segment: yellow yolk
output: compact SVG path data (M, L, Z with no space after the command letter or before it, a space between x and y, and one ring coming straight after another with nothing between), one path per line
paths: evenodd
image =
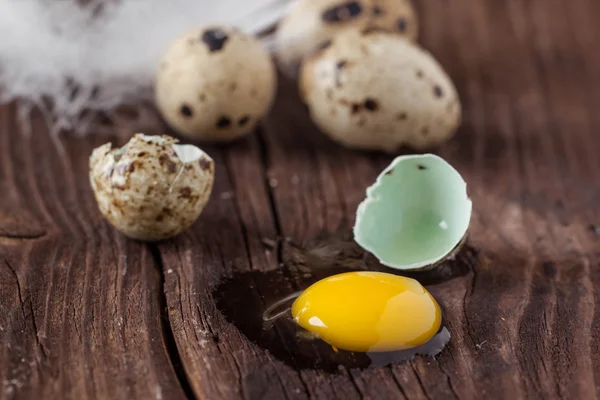
M304 291L294 302L292 308L292 315L297 324L308 331L317 335L323 340L333 346L343 350L359 352L378 352L402 350L415 347L428 342L438 331L441 324L441 311L436 301L420 283L413 279L385 273L371 272L350 272L326 278L314 284Z

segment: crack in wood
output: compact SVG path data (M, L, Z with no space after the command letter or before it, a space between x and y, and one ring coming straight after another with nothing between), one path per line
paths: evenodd
M189 381L175 340L168 313L168 308L164 285L166 277L165 277L163 261L157 244L149 243L147 246L154 262L153 263L159 274L158 302L160 313L159 321L161 334L165 348L167 356L172 368L175 373L180 386L187 398L191 400L197 400L197 397Z
M428 400L432 400L426 389L424 384L420 377L418 372L414 365L414 363L413 361L409 361L411 362L409 363L415 375L417 381L424 395Z
M21 287L20 282L18 275L15 270L8 261L9 260L5 260L5 264L8 269L10 270L14 277L16 282L19 301L22 314L23 317L26 321L25 306L24 302L23 300Z
M14 277L17 285L17 289L20 305L21 311L24 319L27 320L27 316L25 310L26 305L22 294L22 290L19 278L17 273L8 260L4 260L6 267L10 270ZM28 306L31 316L32 323L34 331L34 336L36 343L42 354L43 358L47 358L47 352L45 346L41 343L32 304L31 298L28 298Z
M394 371L392 366L389 366L387 367L393 380L401 393L403 395L404 399L408 400L408 397L404 389L398 379Z
M361 400L365 399L365 395L364 394L359 387L353 375L350 371L345 371L347 372L346 375L348 376L351 383L359 395L359 397Z
M36 342L41 351L43 357L47 359L47 351L45 345L40 341L39 332L35 316L31 299L29 299L29 307L31 315L35 336Z
M438 359L434 358L434 359L440 370L446 377L447 383L449 388L453 395L455 399L459 400L461 398L460 397L453 386L450 375L447 373L440 363Z
M474 338L472 334L472 327L467 310L467 301L473 294L476 283L477 274L475 265L473 257L476 257L473 255L471 255L466 258L466 263L468 267L471 271L473 275L469 287L465 290L465 294L463 297L462 308L464 317L467 336L469 337L474 346L477 342Z
M272 217L273 217L275 232L277 233L278 239L276 242L276 257L277 263L280 267L284 261L284 236L279 214L277 209L274 191L269 182L268 172L269 166L269 148L265 137L265 133L262 127L257 130L256 135L258 139L259 151L261 163L263 171L263 178L265 189L266 187L268 201ZM302 374L297 369L296 371L297 375L303 387L307 397L311 397L308 383L305 380ZM281 333L279 331L277 336L281 337Z
M35 240L40 239L46 236L48 232L44 231L37 233L12 233L4 231L0 231L0 238L4 238L14 240Z
M269 182L268 171L270 166L269 159L269 152L267 142L262 128L259 128L256 135L258 140L260 159L264 174L264 182L267 192L270 209L273 216L276 232L279 237L283 237L281 221L277 208L274 192ZM278 258L280 251L278 247ZM281 258L278 262L282 262Z

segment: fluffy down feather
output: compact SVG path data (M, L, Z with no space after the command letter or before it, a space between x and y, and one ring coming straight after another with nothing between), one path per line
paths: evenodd
M21 99L21 111L27 111L33 104L49 110L50 126L55 132L65 129L85 130L86 120L80 115L83 110L110 111L122 104L139 105L152 100L152 81L159 58L174 38L194 26L210 23L232 24L249 33L258 33L268 28L281 18L293 0L157 0L85 0L74 1L20 0L0 0L0 103Z

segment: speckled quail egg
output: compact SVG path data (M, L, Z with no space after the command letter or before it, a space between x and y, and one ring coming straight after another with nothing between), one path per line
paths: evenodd
M155 97L158 107L166 121L179 133L191 139L205 141L220 142L229 141L251 133L261 118L268 113L273 103L276 86L276 71L269 53L259 40L234 28L219 26L205 26L187 31L172 43L162 58L156 77L155 88Z
M410 0L357 0L353 1L335 0L301 0L283 20L277 30L276 37L277 59L286 72L293 73L298 63L302 58L311 53L343 30L349 27L364 28L372 27L381 28L399 34L411 40L416 40L418 33L418 22L416 13Z
M358 207L354 229L354 238L359 245L376 256L382 264L397 269L406 270L429 269L454 256L464 242L471 219L472 203L467 193L467 186L460 174L451 165L441 158L432 154L398 156L380 175L377 180L367 191L367 197Z
M147 241L156 241L172 237L186 230L197 220L208 200L213 186L215 164L208 155L195 146L178 144L176 139L166 136L148 136L137 133L123 148L115 148L109 143L94 150L90 159L90 181L101 213L119 231L132 238Z
M399 36L377 31L351 29L337 35L329 45L305 60L302 66L300 81L300 92L314 122L330 137L348 147L371 150L380 150L392 153L404 145L420 150L434 147L449 139L455 132L461 121L461 107L457 92L451 80L436 60L425 50Z

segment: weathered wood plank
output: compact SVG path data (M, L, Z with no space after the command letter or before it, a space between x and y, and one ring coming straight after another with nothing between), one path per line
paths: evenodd
M436 151L464 173L475 207L469 242L472 251L457 262L466 273L428 286L444 308L445 323L454 337L437 359L419 358L386 368L329 372L291 367L246 338L218 309L211 291L225 278L250 270L269 271L294 263L296 247L324 233L349 229L365 189L392 158L381 154L354 152L339 147L317 132L298 101L293 83L283 80L276 108L258 133L231 146L205 148L218 164L214 194L199 222L183 236L155 245L143 245L116 234L98 214L87 180L87 158L93 147L110 139L121 142L126 138L79 138L69 135L52 141L39 115L33 120L33 138L20 133L12 107L0 109L0 398L103 398L294 399L597 398L600 385L600 271L600 141L597 136L600 125L600 55L598 51L600 3L593 0L462 0L453 2L420 0L423 44L438 57L456 83L464 104L464 122L456 138ZM251 300L260 302L267 289L261 283L249 281Z
M304 369L299 375L305 387L298 396L316 398L470 398L483 396L497 398L592 398L596 397L597 363L593 349L597 299L594 294L600 245L588 227L599 222L598 157L600 142L593 136L598 128L594 96L586 89L600 84L596 71L578 63L590 60L579 37L589 41L594 28L587 24L580 28L561 19L567 11L565 2L528 2L517 0L502 2L464 1L456 2L419 1L423 20L423 42L444 64L456 82L465 105L465 121L457 139L438 150L466 176L475 205L470 244L479 250L472 271L465 276L429 288L445 307L447 323L454 337L446 351L436 360L421 359L384 369L345 372L332 376ZM352 152L339 148L315 132L297 100L289 83L285 84L273 115L265 125L261 139L264 149L267 184L262 176L251 182L235 177L242 171L233 172L233 180L244 183L236 188L239 208L245 203L240 193L261 193L261 209L272 203L275 234L300 242L351 224L366 187L391 158L385 156ZM286 365L280 365L278 385L285 381L294 390L298 372ZM260 235L242 218L240 229L247 241L258 241ZM247 345L232 333L222 338L243 354ZM270 356L255 349L263 365L271 363ZM248 154L236 153L236 162L245 165ZM175 261L169 244L160 249ZM199 397L211 395L199 383ZM261 263L258 268L274 268L273 261ZM239 392L235 395L252 399L251 394ZM583 1L572 12L582 13ZM245 378L258 379L256 371ZM188 347L183 339L177 343L184 348Z
M53 144L39 120L34 123L35 137L28 138L19 131L11 109L0 108L0 178L3 194L0 208L7 214L0 219L0 346L0 398L61 398L68 399L101 398L121 399L134 398L186 398L175 373L167 350L161 314L163 305L161 272L147 247L116 235L101 219L93 203L87 179L87 157L96 140L81 140L70 138L60 141L61 149Z

